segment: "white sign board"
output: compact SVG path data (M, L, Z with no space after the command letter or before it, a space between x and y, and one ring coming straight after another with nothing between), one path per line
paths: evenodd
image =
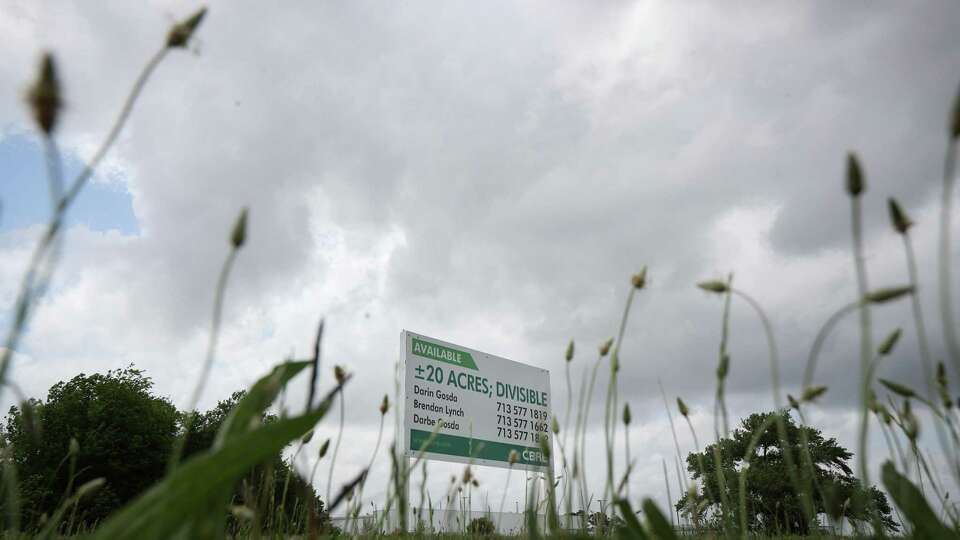
M405 454L410 458L422 453L428 459L502 467L510 467L511 450L516 452L515 468L539 471L551 471L551 459L540 449L539 438L547 437L546 447L552 449L549 371L432 338L405 331L402 335L403 347L401 356L404 394L404 412L402 426Z

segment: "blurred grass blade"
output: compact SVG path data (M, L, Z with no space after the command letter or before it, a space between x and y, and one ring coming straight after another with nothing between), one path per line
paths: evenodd
M891 462L887 460L882 467L882 482L896 504L914 527L914 537L919 538L942 539L953 539L957 538L937 517L935 513L930 507L922 493L905 477L899 474Z
M283 387L295 376L311 365L312 361L299 361L295 362L286 362L276 366L271 373L257 381L227 417L217 434L213 448L218 449L222 447L227 440L249 430L252 421L259 420L260 416L274 401Z
M98 539L161 539L170 538L197 518L205 518L211 499L217 499L224 489L228 489L254 466L277 455L288 443L301 437L321 420L329 410L329 396L317 409L301 416L274 421L252 431L237 434L229 439L229 443L189 460L160 482L106 521L91 538Z
M885 379L881 378L877 380L884 386L892 392L904 398L911 398L916 396L916 393L910 388L904 385Z
M623 499L618 499L615 504L624 520L625 525L617 530L617 535L620 540L647 540L649 537L643 529L632 508L627 500Z
M652 500L648 498L643 500L642 505L642 509L645 514L652 535L661 540L677 540L678 538L675 531L667 519Z

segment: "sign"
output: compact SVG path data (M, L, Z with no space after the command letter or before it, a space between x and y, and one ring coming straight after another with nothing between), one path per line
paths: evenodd
M404 396L404 411L402 425L405 453L409 458L423 453L425 458L438 460L509 468L511 452L516 451L515 468L538 471L551 471L551 460L540 448L539 437L547 437L546 447L552 450L549 371L410 332L404 331L402 335L403 347L401 355Z

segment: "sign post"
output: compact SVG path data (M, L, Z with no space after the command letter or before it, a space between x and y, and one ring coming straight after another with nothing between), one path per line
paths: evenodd
M547 473L547 478L552 478L552 451L545 454L541 449L539 439L546 436L546 447L552 450L550 383L548 370L524 364L404 330L402 334L403 346L401 353L404 397L404 411L402 425L403 447L407 457L422 455L428 459L525 470ZM515 457L515 463L511 464L511 455Z

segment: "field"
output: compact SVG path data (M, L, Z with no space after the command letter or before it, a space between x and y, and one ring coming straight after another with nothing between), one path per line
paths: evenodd
M918 447L920 409L930 416L940 444L938 458L950 466L949 478L960 482L960 416L944 362L930 356L926 333L943 330L950 366L960 372L960 340L950 300L955 277L949 255L957 144L960 133L960 100L947 124L938 261L939 317L923 326L911 234L912 220L893 198L887 204L891 233L902 238L906 263L913 270L900 286L869 289L862 237L863 195L869 187L857 155L848 155L844 187L835 194L849 199L852 261L859 295L824 323L808 357L802 392L795 397L781 391L780 353L763 298L755 298L731 276L690 285L723 299L722 332L714 367L716 390L716 438L702 447L683 398L662 399L674 435L688 428L697 450L685 457L676 444L676 472L663 465L667 490L675 489L676 508L632 498L627 489L633 465L627 436L625 471L615 469L618 435L629 431L632 413L620 395L620 348L636 299L646 292L650 278L645 267L624 275L624 309L613 337L595 350L568 343L563 391L572 407L551 419L552 445L540 440L541 452L551 457L562 482L532 482L513 534L530 538L612 536L626 540L681 537L727 538L855 535L953 538L960 536L960 515L949 501L948 480L933 470L927 453ZM83 513L100 495L105 481L99 477L74 486L75 450L71 449L60 462L70 469L70 480L55 510L36 522L24 521L16 447L5 439L2 495L5 538L63 537L124 538L282 538L322 536L440 538L495 537L503 514L450 509L461 493L477 486L476 471L467 465L442 498L428 499L417 493L420 461L401 459L395 446L378 441L370 459L391 460L388 495L376 514L369 514L364 493L369 468L331 494L320 497L313 478L303 480L289 463L261 468L286 450L298 455L320 422L338 424L339 435L319 453L335 465L344 433L343 393L352 376L341 368L325 369L322 362L323 324L319 325L311 357L281 362L229 405L210 432L210 448L187 451L203 420L193 411L205 390L216 353L227 286L251 227L246 209L240 209L234 227L224 235L230 248L218 277L206 360L162 479L101 522L87 523ZM138 76L112 127L79 176L66 183L57 164L56 125L63 101L55 57L44 56L27 101L46 147L51 190L57 194L49 222L27 266L0 361L0 382L6 392L17 383L8 377L14 353L37 308L42 289L56 269L66 215L115 142L157 66L169 55L179 54L202 28L205 10L171 26L167 39ZM859 325L859 445L852 454L823 442L815 426L806 426L804 412L830 389L815 384L819 349L838 321L855 316ZM727 346L732 302L747 304L763 325L776 412L752 416L738 423L727 414L725 383L731 365ZM916 389L875 376L877 364L896 348L901 329L874 341L871 308L893 302L912 302L916 332L928 388ZM306 412L267 417L298 375L310 383ZM869 430L880 429L890 446L890 456L877 479L863 457ZM596 395L602 399L603 442L588 441L587 429ZM590 380L572 384L569 366L574 357L589 357ZM25 431L38 429L30 402L22 401L17 413ZM603 444L605 463L586 463L586 444ZM587 485L587 467L605 468L603 488ZM386 394L380 409L380 438L385 418L396 408ZM600 512L584 513L597 499L610 502ZM849 455L856 456L855 474L842 473ZM837 451L827 473L823 451ZM759 508L773 497L781 500L774 510Z

